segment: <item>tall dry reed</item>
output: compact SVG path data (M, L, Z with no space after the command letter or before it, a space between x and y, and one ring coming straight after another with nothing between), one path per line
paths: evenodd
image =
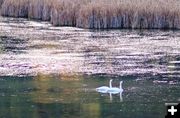
M151 28L160 29L180 29L180 0L4 0L4 1L1 7L1 14L4 16L18 17L22 17L41 20L46 21L50 21L53 25L66 26L72 26L86 28L104 29L111 28L117 28L121 29L124 28L153 29ZM3 0L0 0L0 3L2 3Z
M0 9L2 4L3 4L4 0L0 0Z

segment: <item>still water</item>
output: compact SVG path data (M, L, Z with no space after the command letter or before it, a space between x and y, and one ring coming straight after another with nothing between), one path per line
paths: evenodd
M0 118L133 118L163 118L166 113L165 102L180 102L180 31L141 30L121 30L97 31L68 27L54 27L46 22L42 22L28 21L24 19L4 18L0 18ZM113 86L119 87L119 81L123 81L123 93L114 95L97 93L95 89L100 86L108 85L110 79L113 79Z
M51 76L39 75L35 77L1 77L0 82L0 117L3 118L133 118L163 118L166 113L166 110L164 104L166 102L175 102L179 101L179 95L180 88L178 85L158 84L153 84L153 81L148 80L142 81L137 81L133 80L134 78L129 77L113 78L113 86L118 86L119 80L123 80L124 81L123 85L124 91L121 99L119 94L114 95L110 98L109 94L101 94L96 92L95 88L102 85L108 85L109 80L108 79L113 77L93 76Z

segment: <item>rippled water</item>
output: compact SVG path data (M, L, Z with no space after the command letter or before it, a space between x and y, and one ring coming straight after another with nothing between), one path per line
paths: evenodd
M115 118L121 116L124 118L130 118L133 116L136 118L153 118L151 117L162 118L165 114L164 102L180 102L179 86L180 82L180 31L143 30L112 30L100 31L83 29L68 27L54 27L46 22L42 22L28 21L24 19L4 18L0 18L0 106L0 117L5 118L18 118L22 117L39 118L51 117L54 118L58 117L89 118L106 118L110 117ZM95 91L96 87L106 85L113 78L113 86L118 86L120 80L124 80L124 91L121 99L119 95L113 95L111 100L109 94L100 94Z
M69 27L63 28L52 27L50 24L46 23L31 22L23 19L11 19L1 19L0 26L1 27L0 34L0 75L37 75L37 73L70 73L103 74L129 75L140 74L163 75L163 77L170 77L168 76L179 77L180 72L179 70L180 60L180 32L176 31L161 31L157 30L147 31L112 30L108 31L92 31Z

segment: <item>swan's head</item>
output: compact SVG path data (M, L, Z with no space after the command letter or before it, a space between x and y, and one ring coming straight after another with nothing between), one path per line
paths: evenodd
M124 81L120 81L120 84L124 83L122 82Z
M111 78L110 82L114 81L112 80Z

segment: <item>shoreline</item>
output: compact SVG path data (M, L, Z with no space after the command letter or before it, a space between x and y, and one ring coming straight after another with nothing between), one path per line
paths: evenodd
M114 0L110 1L106 0L72 0L74 1L66 0L56 0L52 1L44 0L0 0L0 7L1 15L6 17L25 18L32 20L44 21L48 21L54 26L68 26L87 29L164 29L166 30L171 29L175 30L180 28L180 6L177 5L180 1L166 0Z

